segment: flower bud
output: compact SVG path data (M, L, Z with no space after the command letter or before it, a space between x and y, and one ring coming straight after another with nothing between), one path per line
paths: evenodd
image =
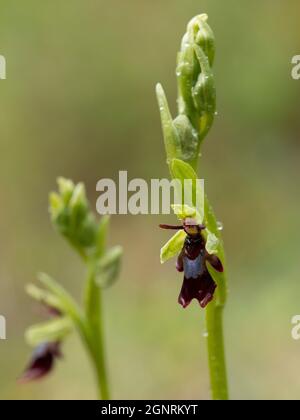
M175 128L176 128L181 145L181 159L187 162L196 162L198 158L198 134L185 114L180 114L174 119L173 123Z
M88 248L95 246L97 229L97 224L93 214L90 210L88 202L86 197L84 185L80 183L75 186L71 181L61 178L58 180L59 194L55 193L50 194L50 211L53 224L58 230L81 254L85 254Z
M207 23L208 16L206 14L202 14L195 17L189 22L188 27L188 31L194 32L194 40L195 44L199 46L203 51L208 58L210 67L212 67L214 61L215 51L215 40L213 32L209 25Z
M211 68L214 60L215 50L215 45L213 32L207 23L207 15L198 15L189 22L186 33L183 37L177 63L177 74L179 94L179 113L187 116L194 128L199 134L198 143L206 135L213 121L216 107L216 98L214 80L213 74Z

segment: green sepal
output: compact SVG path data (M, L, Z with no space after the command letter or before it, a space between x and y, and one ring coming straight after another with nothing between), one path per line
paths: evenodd
M49 292L56 298L59 306L58 309L60 309L62 313L71 318L74 323L79 327L83 326L82 325L83 316L79 307L72 297L61 285L48 275L44 273L39 273L38 278L41 283L47 290Z
M160 260L162 264L168 260L176 256L180 253L182 249L187 235L186 235L185 231L181 230L180 230L162 247L160 253Z
M218 252L220 242L216 235L208 230L207 228L206 231L206 243L205 247L206 249L209 254L217 254Z
M25 338L27 342L30 346L35 347L42 343L49 342L54 342L61 341L67 337L71 333L73 329L73 324L71 320L67 317L58 317L46 322L34 325L28 328L25 334Z
M63 306L58 298L50 292L44 289L42 289L33 284L28 284L25 289L26 289L27 294L38 302L49 307L57 310L62 313L63 311Z

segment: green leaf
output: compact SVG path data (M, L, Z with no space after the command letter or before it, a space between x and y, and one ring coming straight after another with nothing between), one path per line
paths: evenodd
M179 254L181 251L186 237L186 233L182 230L179 230L161 249L160 256L160 260L162 264L168 260Z
M116 281L120 271L121 264L121 260L123 252L122 247L118 246L115 246L105 253L105 255L99 260L97 268L96 278L97 284L101 287L106 288L112 285Z
M33 347L46 342L54 342L63 340L68 335L72 332L73 328L73 324L71 320L67 317L59 317L49 321L29 327L25 334L26 341Z

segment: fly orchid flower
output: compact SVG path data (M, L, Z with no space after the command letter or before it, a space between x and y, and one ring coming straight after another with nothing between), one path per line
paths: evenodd
M177 270L184 273L184 279L178 301L185 309L193 299L197 299L201 307L205 308L209 302L213 299L214 293L217 286L206 265L209 264L218 272L223 272L223 266L221 261L218 256L213 253L217 252L218 239L211 232L207 231L206 226L198 222L196 218L191 218L189 215L198 213L185 205L179 213L178 207L174 206L175 211L183 217L182 225L177 226L161 224L160 228L164 229L177 230L182 233L174 235L168 243L162 248L161 255L161 261L163 262L174 256L174 251L179 249L176 265ZM214 248L210 245L214 242ZM205 237L204 232L206 233L207 240Z
M216 114L216 90L212 68L215 54L215 41L213 32L208 23L208 18L205 13L194 17L188 24L178 53L176 70L178 90L178 115L173 119L165 93L161 85L157 84L156 91L160 113L168 166L173 179L179 179L183 186L186 180L197 180L196 173L202 144L212 126ZM218 222L205 194L201 208L193 198L191 203L181 202L183 209L186 204L192 208L197 220L187 227L187 218L196 218L190 214L182 214L180 219L184 222L178 231L161 250L161 262L178 255L177 262L177 269L184 272L184 279L178 302L185 308L193 298L197 299L202 307L206 307L206 316L209 362L211 377L212 395L214 399L228 399L226 370L223 343L222 318L222 311L226 301L227 291L224 263L224 250L221 235L218 231Z
M34 350L29 364L22 375L19 381L22 383L25 383L43 378L51 372L54 366L56 359L63 357L60 350L60 342L55 342L53 343L42 343Z

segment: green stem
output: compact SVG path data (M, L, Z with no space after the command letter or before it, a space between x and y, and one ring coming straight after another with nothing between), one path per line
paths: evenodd
M207 341L208 356L211 386L212 398L215 400L228 400L228 393L227 376L225 355L223 329L223 310L225 306L227 298L227 291L226 268L225 255L223 243L221 235L217 227L217 220L207 197L205 197L205 215L207 227L218 236L220 242L218 255L222 262L224 269L224 273L218 273L212 269L210 271L217 285L214 299L209 303L206 309L206 319Z
M106 400L110 399L105 355L104 346L104 338L102 308L102 301L101 290L96 283L94 264L91 264L88 271L87 284L85 294L85 299L86 317L88 324L90 333L89 346L90 352L95 368L96 373L100 399Z
M208 354L211 388L212 396L213 400L228 400L227 376L225 358L224 350L223 327L223 307L217 305L214 299L207 307L206 312L206 319Z

